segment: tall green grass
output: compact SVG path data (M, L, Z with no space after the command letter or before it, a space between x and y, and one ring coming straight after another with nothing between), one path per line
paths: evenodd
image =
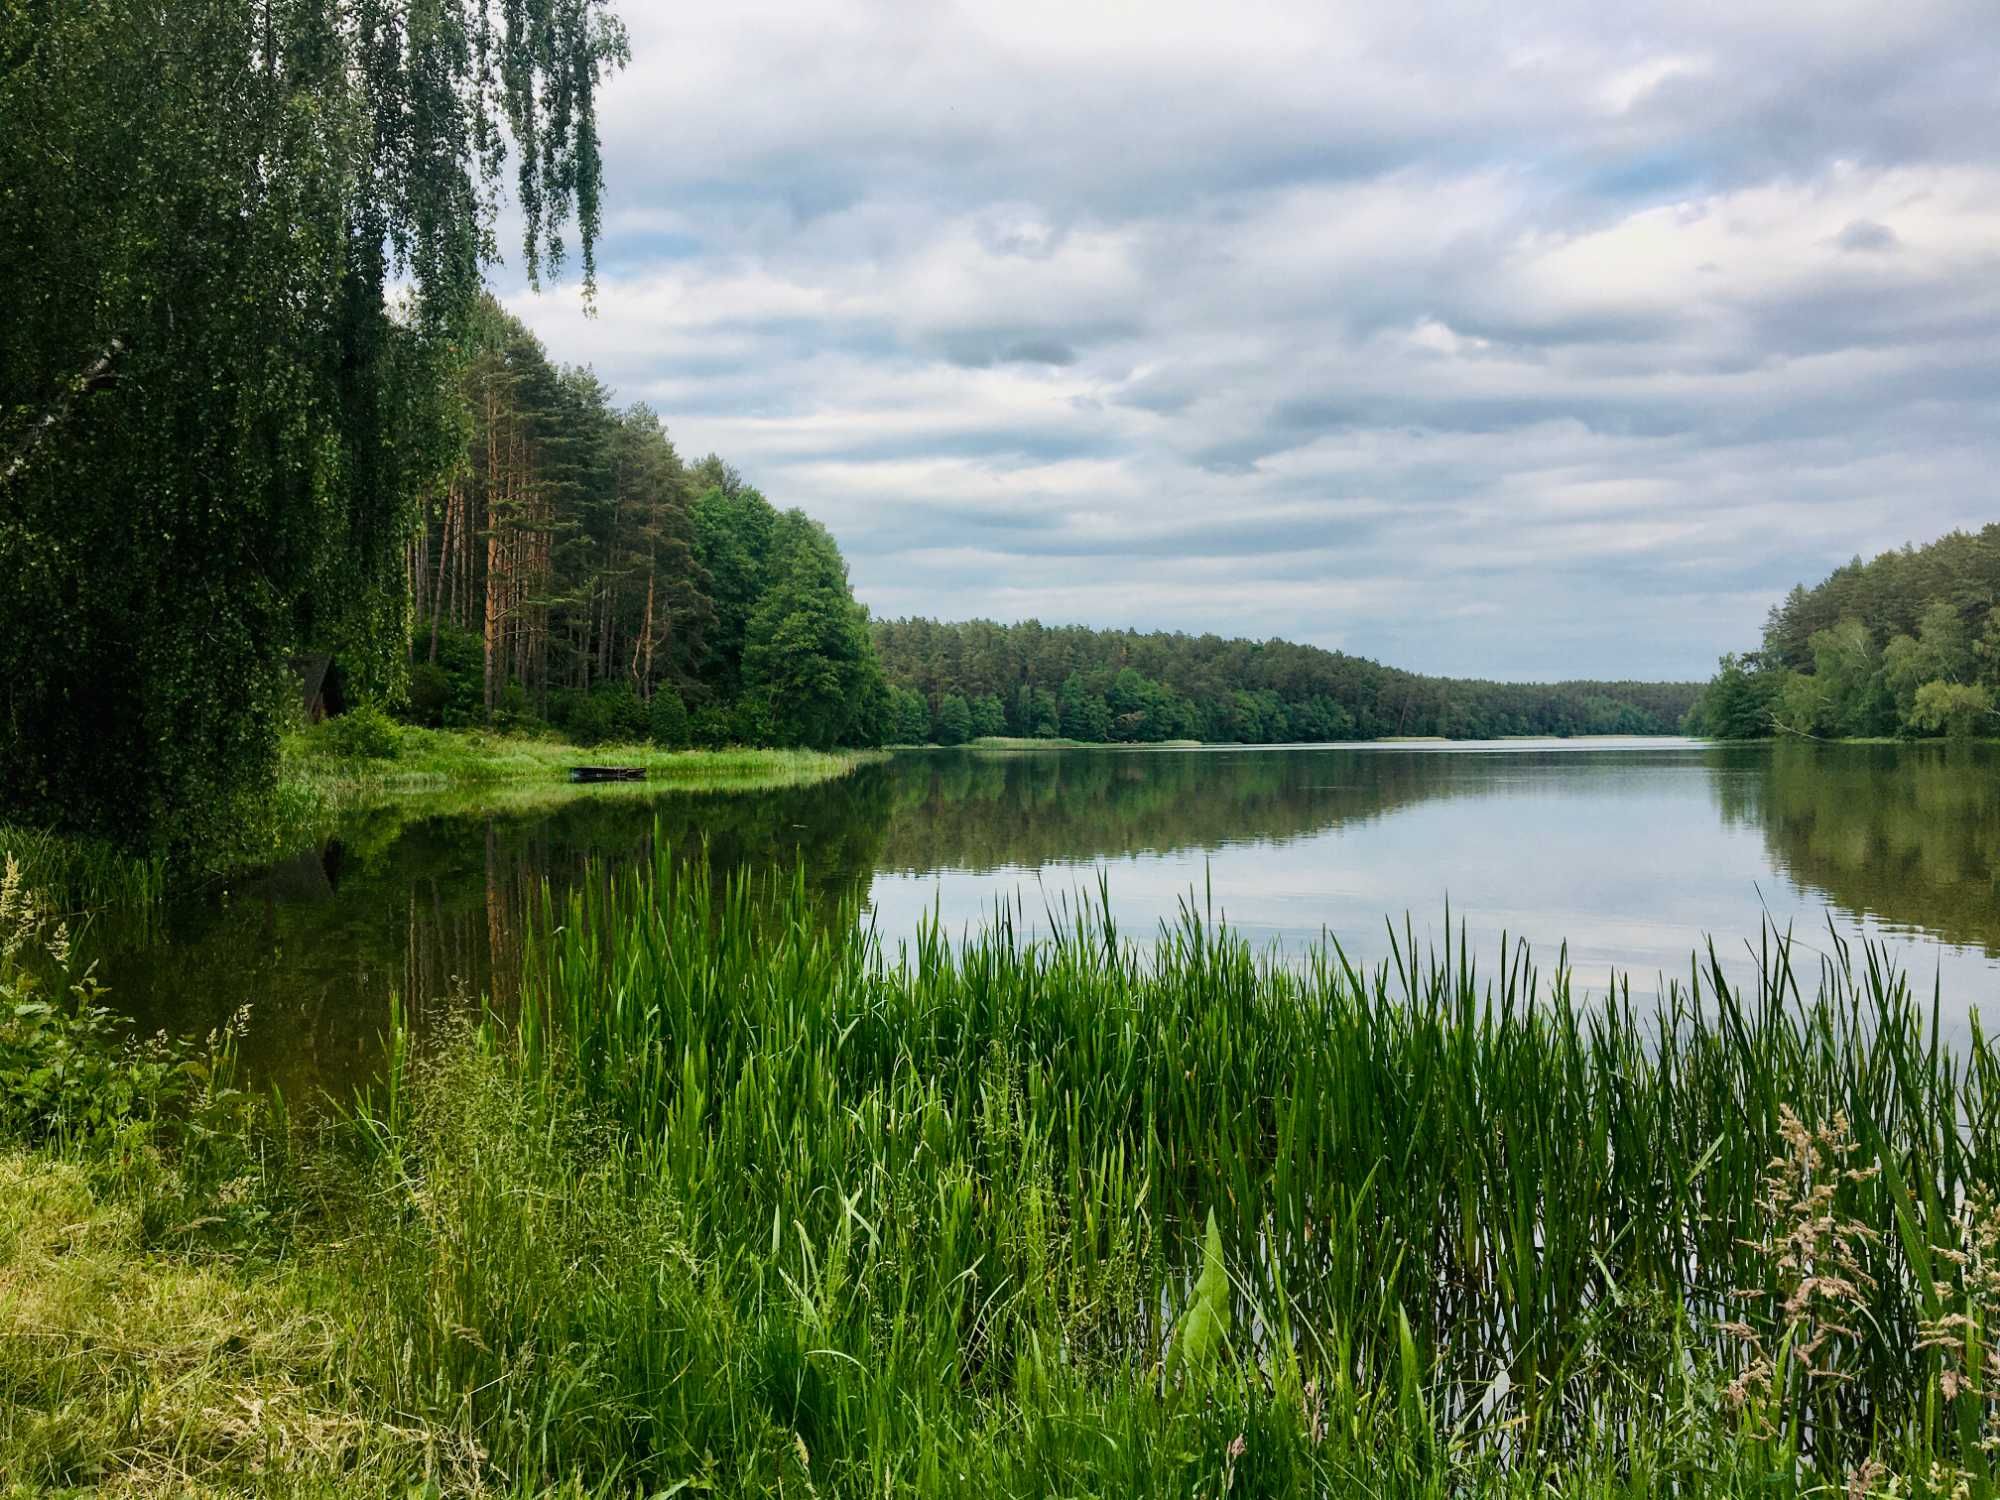
M60 926L12 874L0 911L0 1495L98 1486L129 1494L1054 1495L1987 1495L2000 1400L1995 1050L1976 1025L1957 1037L1876 951L1832 944L1823 959L1767 933L1753 983L1735 985L1711 952L1657 1003L1589 999L1511 944L1484 973L1463 946L1421 949L1406 926L1389 962L1363 970L1330 944L1290 957L1254 951L1194 900L1144 945L1117 930L1106 893L1031 921L1017 905L955 941L934 923L889 952L853 905L815 901L803 880L721 879L662 850L649 868L603 871L539 914L518 1011L421 1039L393 1011L385 1081L330 1123L238 1091L226 1035L205 1049L126 1045L94 1022L95 989L66 970ZM61 983L21 960L41 932Z
M402 1217L375 1274L389 1315L361 1376L390 1406L454 1425L504 1473L728 1493L1157 1494L1395 1492L1803 1492L1818 1485L1988 1491L1985 1451L1996 1395L1985 1351L2000 1304L2000 1224L1979 1205L1996 1180L1995 1055L1976 1028L1958 1049L1879 953L1838 947L1810 974L1790 941L1767 934L1754 985L1734 986L1712 953L1657 1005L1579 1000L1568 976L1510 945L1486 974L1461 947L1421 951L1406 932L1391 962L1362 971L1330 944L1288 962L1254 951L1193 902L1148 946L1125 940L1102 900L1050 915L1037 939L1017 908L956 943L934 925L887 954L852 909L816 907L802 883L721 882L662 853L652 869L605 876L544 916L520 1015L429 1063L403 1059L357 1118Z
M0 863L12 857L27 885L39 893L42 899L72 917L111 907L142 912L158 902L167 882L167 862L159 855L131 854L98 840L75 838L45 829L0 822Z

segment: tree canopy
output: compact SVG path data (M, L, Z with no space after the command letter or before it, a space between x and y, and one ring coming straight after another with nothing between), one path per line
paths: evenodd
M1674 732L1699 689L1695 684L1563 682L1515 684L1427 677L1338 652L1292 643L1023 623L1009 626L981 620L954 624L919 618L879 622L873 633L893 695L897 739L953 743L986 732L1098 742L1155 742L1182 739L1255 743L1335 741L1398 735L1472 737ZM920 714L928 719L926 735L912 734Z
M819 747L878 743L887 732L888 697L838 549L826 531L796 511L780 512L717 456L686 465L655 412L642 404L623 407L589 370L557 368L527 327L488 300L479 309L455 396L464 415L462 451L446 482L424 495L408 545L407 566L417 617L411 710L432 724L551 722L579 743L650 736L666 744L770 743Z
M2000 691L2000 523L1974 533L1954 532L1923 547L1906 546L1865 562L1858 557L1812 588L1798 585L1769 612L1759 650L1726 656L1687 720L1690 730L1720 738L1756 738L1779 734L1837 737L1993 734L2000 729L1994 698Z
M0 796L19 810L137 843L180 844L240 828L271 786L296 652L336 651L359 689L389 696L401 690L410 618L404 543L419 499L456 459L457 423L443 378L475 312L508 142L528 275L561 266L575 241L590 285L601 192L594 90L625 52L622 31L600 1L439 0L413 8L383 0L199 0L187 5L0 0L0 291L10 322L0 352L0 690Z

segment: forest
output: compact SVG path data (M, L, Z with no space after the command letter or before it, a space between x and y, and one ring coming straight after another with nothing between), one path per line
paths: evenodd
M487 298L480 306L455 392L467 433L461 460L423 499L407 547L406 578L415 621L407 698L399 709L417 722L442 725L554 726L576 743L648 739L666 746L879 744L886 735L887 693L837 546L826 530L796 510L780 512L717 456L685 466L656 414L642 404L620 408L588 369L556 368L524 325Z
M891 688L896 739L951 744L987 734L1100 742L1158 742L1182 739L1247 743L1327 742L1397 736L1472 738L1531 735L1653 734L1674 732L1699 691L1697 684L1618 682L1505 683L1424 676L1335 651L1294 643L1060 626L907 620L876 622L872 634Z
M235 847L276 819L282 746L303 717L302 661L330 661L340 706L443 724L554 725L579 737L824 745L878 740L885 695L833 540L797 512L779 512L717 460L685 469L651 412L622 409L587 371L559 370L487 294L504 191L519 225L515 267L532 286L574 267L591 302L603 187L595 96L630 51L621 23L601 0L443 0L411 8L391 0L204 0L189 6L0 3L0 468L0 809L19 823L170 854Z
M284 747L315 707L355 711L345 741L369 745L391 714L420 725L557 733L570 743L829 748L1019 736L1098 742L1338 740L1379 736L1657 732L1685 712L1685 689L1635 684L1510 685L1429 679L1313 647L1065 627L867 621L832 536L800 512L775 506L718 457L684 461L655 411L622 402L590 370L561 367L489 291L504 191L517 209L517 265L531 287L573 267L591 301L603 189L595 94L630 52L621 24L603 2L212 0L170 11L126 1L43 9L0 0L0 270L10 320L0 357L0 807L13 821L156 854L225 847L276 821ZM317 669L333 691L301 690Z
M1996 522L1975 533L1956 531L1922 547L1908 545L1865 561L1857 557L1811 588L1796 586L1769 612L1759 649L1725 655L1685 722L1689 732L1729 740L1791 735L1825 738L1972 736L2000 733L2000 531Z

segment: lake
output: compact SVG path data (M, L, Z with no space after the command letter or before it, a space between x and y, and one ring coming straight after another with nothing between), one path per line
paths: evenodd
M1447 915L1489 967L1504 933L1531 941L1545 969L1563 943L1580 982L1601 992L1612 968L1630 972L1635 993L1687 971L1691 953L1711 937L1740 974L1764 919L1790 926L1816 955L1835 932L1882 941L1925 992L1939 981L1948 1018L2000 1011L2000 759L1983 744L1709 746L1679 739L1242 748L929 752L900 754L820 786L744 794L605 787L498 812L452 798L416 800L353 815L328 847L174 904L145 923L101 917L85 943L112 1000L149 1028L206 1031L247 1005L246 1061L292 1091L349 1084L371 1068L393 990L425 1014L483 992L509 996L529 904L544 881L562 889L588 862L650 859L656 838L691 851L705 841L718 868L803 868L815 891L859 897L889 943L909 936L929 913L956 932L1009 901L1032 921L1106 882L1122 930L1144 940L1192 894L1254 941L1295 950L1327 933L1363 962L1389 955L1388 919L1441 943Z

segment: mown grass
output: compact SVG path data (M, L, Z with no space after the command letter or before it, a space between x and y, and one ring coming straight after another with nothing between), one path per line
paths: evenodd
M0 1479L28 1488L88 1473L245 1492L285 1492L291 1470L354 1494L425 1482L450 1492L763 1495L1982 1494L2000 1394L1988 1349L2000 1302L2000 1220L1993 1212L2000 1060L1976 1028L1959 1048L1876 953L1838 950L1814 975L1770 936L1757 986L1735 989L1709 961L1657 1006L1575 1001L1567 976L1510 947L1484 976L1464 951L1416 952L1362 973L1330 946L1280 963L1219 928L1197 904L1144 949L1121 937L1100 900L1031 941L1019 910L954 943L934 929L885 954L851 908L816 905L802 884L723 883L663 852L652 869L598 878L539 921L518 1016L488 1019L421 1052L395 1028L388 1082L312 1139L263 1110L231 1151L173 1147L162 1123L42 1134L8 1159L0 1287L68 1285L0 1332ZM205 1333L139 1334L146 1307L204 1309ZM254 1440L204 1415L234 1405L280 1414Z

